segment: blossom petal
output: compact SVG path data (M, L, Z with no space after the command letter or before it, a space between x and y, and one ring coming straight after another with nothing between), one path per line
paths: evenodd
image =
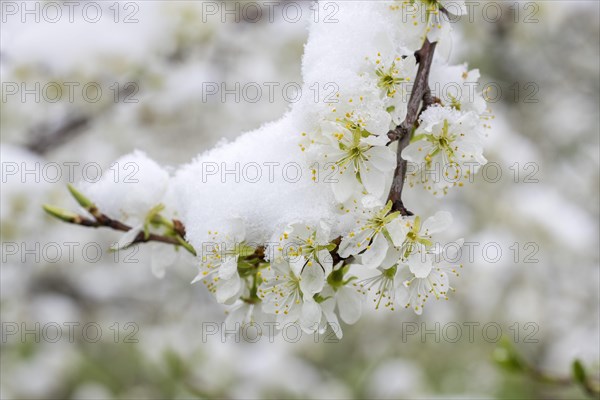
M408 264L411 272L418 278L426 278L430 273L433 267L431 259L428 255L420 253L414 253L409 256L408 260Z
M385 172L393 170L396 166L396 155L387 145L382 147L372 147L367 153L369 160L375 167L381 171Z
M229 280L237 271L237 256L233 257L231 256L227 256L227 260L220 265L219 268L218 275L220 279Z
M374 239L370 246L368 246L367 250L362 254L360 259L361 263L365 268L374 269L380 266L382 262L385 258L387 254L388 246L388 242L386 238L381 234L377 234Z
M420 164L424 162L426 156L430 151L432 149L432 145L427 141L423 140L419 140L410 144L404 149L402 151L401 155L404 160L415 163Z
M337 182L332 183L332 187L333 191L335 197L338 202L343 203L347 201L352 195L358 186L358 181L351 168L349 168L336 175L337 177Z
M151 257L150 262L151 266L151 270L154 276L161 279L165 276L165 272L166 268L174 264L178 257L179 253L172 249L164 249L164 246L158 243L153 243L151 247Z
M117 243L110 247L113 250L118 250L123 249L131 245L136 238L143 230L143 223L132 228L121 236L117 242Z
M302 271L300 283L300 289L304 295L311 296L319 292L323 289L325 282L325 274L322 268L314 263L313 265L304 267L304 271Z
M385 189L385 174L370 163L363 163L360 170L360 174L361 180L366 190L370 193L379 198L383 193Z
M321 313L322 315L321 307L311 298L304 301L302 307L300 320L300 324L303 330L310 333L318 329L319 323L321 319Z
M358 230L358 232L354 231L349 233L348 235L344 236L339 246L338 254L343 258L346 258L352 255L357 254L366 248L368 244L368 239L370 234L372 234L372 230Z
M403 218L397 217L385 226L392 240L393 244L397 247L401 247L405 240L406 236L409 231L409 226L408 228Z
M241 287L241 280L238 274L236 272L230 279L224 280L220 279L217 285L216 294L216 298L219 303L225 303L232 298L237 295Z
M351 288L343 287L339 289L337 296L338 300L337 303L341 319L346 323L351 325L358 321L362 312L362 296L356 291Z
M438 211L435 215L430 217L424 222L422 226L421 231L428 235L440 232L445 230L453 223L453 218L451 213L446 211Z

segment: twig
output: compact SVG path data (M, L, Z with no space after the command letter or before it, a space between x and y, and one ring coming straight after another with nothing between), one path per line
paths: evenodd
M92 124L95 119L113 109L116 103L109 103L103 106L95 113L74 113L56 121L46 122L32 128L27 141L24 146L29 150L37 154L43 155L65 143L70 139L81 133ZM130 94L132 85L128 84L120 85L116 97L119 99Z
M407 115L405 120L395 129L387 133L391 141L398 140L397 159L397 163L388 199L388 201L392 201L392 211L399 211L403 216L413 215L404 205L402 199L402 193L406 176L407 162L401 156L402 151L410 144L411 134L421 112L436 102L436 98L432 97L429 85L429 74L437 42L432 43L426 39L421 49L416 52L415 56L419 65L417 74L407 108ZM421 102L423 105L420 112Z
M130 231L133 228L117 220L112 219L104 214L99 213L94 216L95 219L88 218L80 215L75 215L70 218L60 218L65 222L86 227L98 228L103 227L110 228L117 231L126 232ZM153 241L176 245L182 245L177 238L160 235L152 233L146 236L142 230L130 244L144 243ZM173 220L174 224L181 223L177 220Z
M143 243L152 241L164 243L183 247L192 254L196 256L196 252L192 245L185 240L185 228L182 222L176 219L168 220L157 213L162 209L162 204L153 209L149 215L150 220L145 223L145 229L141 230L129 244ZM64 210L60 208L44 204L43 209L50 215L65 222L82 226L95 228L102 227L106 227L123 232L128 232L134 228L120 221L110 218L99 210L96 205L75 188L74 186L69 184L67 186L71 194L81 207L83 207L94 218L90 218ZM167 234L161 235L149 232L146 225L150 223L159 224L167 227Z

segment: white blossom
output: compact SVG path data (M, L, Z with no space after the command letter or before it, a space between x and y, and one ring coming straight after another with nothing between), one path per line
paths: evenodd
M314 332L318 327L321 317L322 309L314 299L314 295L321 291L325 283L324 273L319 266L313 265L300 270L284 260L273 262L261 272L261 283L258 289L258 296L263 302L262 309L265 313L276 315L276 320L280 328L290 323L299 323L303 330L307 332Z
M347 324L351 325L357 322L361 315L362 311L363 296L357 288L355 283L356 277L347 274L350 266L339 263L334 269L327 279L327 284L319 295L320 304L323 312L323 317L321 323L321 330L325 330L325 325L329 324L337 337L341 339L343 335L342 329L338 318L338 314L342 321Z
M402 17L406 24L406 30L412 34L413 40L418 39L418 47L426 37L432 42L438 41L449 35L452 29L451 24L456 21L456 18L467 13L467 9L464 0L396 0L400 4L395 6L402 11Z
M399 212L390 212L393 204L389 201L384 207L366 208L362 210L357 219L356 223L358 226L347 234L342 240L340 244L339 253L341 257L346 258L352 255L360 254L360 264L366 268L376 268L382 263L386 256L390 246L401 246L404 242L408 231L407 226L403 221Z
M483 155L483 149L480 136L477 131L479 124L478 116L473 113L462 113L452 108L435 106L429 108L421 115L419 128L415 132L410 145L403 150L402 157L411 164L407 178L410 185L422 184L425 189L436 195L443 195L447 193L448 189L457 186L462 186L487 161Z
M383 99L385 110L391 114L394 125L400 125L405 118L407 113L407 106L413 81L417 72L417 67L416 60L413 54L407 54L396 53L389 56L378 52L374 59L369 58L368 71L362 75L367 79L368 85L372 85L378 88L379 96Z
M485 113L487 106L486 102L482 93L478 90L479 86L480 73L478 69L468 70L467 64L453 65L438 62L433 64L430 73L430 85L434 95L440 99L443 105L464 112L473 112L480 116Z
M209 231L212 239L210 242L206 242L201 250L199 270L198 274L192 283L201 281L205 284L209 291L215 294L216 300L220 303L230 303L239 297L244 289L242 280L238 271L238 262L241 256L248 256L255 250L244 242L246 231L243 221L239 219L234 219L231 224L231 231L225 234L221 234L217 231Z

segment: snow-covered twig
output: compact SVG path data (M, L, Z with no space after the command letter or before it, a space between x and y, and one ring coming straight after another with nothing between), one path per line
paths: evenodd
M85 208L92 217L90 218L51 206L47 205L43 206L44 210L50 215L65 222L86 227L98 228L99 227L106 227L117 231L126 232L132 231L132 227L120 221L109 217L103 213L90 201L78 191L73 186L69 185L69 190L73 196L81 206ZM141 230L132 238L128 242L128 246L139 243L153 242L159 242L183 247L195 256L197 251L185 240L185 228L182 222L175 219L169 221L156 214L151 222L159 225L168 226L167 234L163 235L149 232L147 229Z

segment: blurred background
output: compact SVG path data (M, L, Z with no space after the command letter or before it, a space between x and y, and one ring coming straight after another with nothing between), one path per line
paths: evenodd
M162 164L177 166L218 142L282 116L291 101L277 88L269 99L266 83L300 83L300 65L307 23L315 15L310 2L274 5L271 22L264 3L179 1L83 2L71 9L62 2L1 2L1 155L2 159L0 308L2 325L0 398L7 398L442 398L561 399L590 398L571 378L572 361L579 358L590 379L598 382L600 369L599 180L600 7L597 1L471 2L471 16L456 23L454 37L443 55L481 70L494 117L485 150L490 163L471 184L441 200L414 194L405 202L425 215L441 208L452 211L456 221L447 238L463 237L473 248L449 301L431 302L421 318L407 311L367 310L357 325L344 327L344 340L306 335L299 340L263 339L255 343L206 334L206 323L221 324L225 314L200 285L189 285L197 271L186 262L177 263L159 280L150 272L148 246L110 254L107 249L119 237L115 232L68 226L43 215L40 204L49 203L76 209L64 185L95 177L121 155L138 148ZM265 89L258 102L206 95L205 82L225 83L229 89L255 81ZM239 12L221 18L226 6Z

